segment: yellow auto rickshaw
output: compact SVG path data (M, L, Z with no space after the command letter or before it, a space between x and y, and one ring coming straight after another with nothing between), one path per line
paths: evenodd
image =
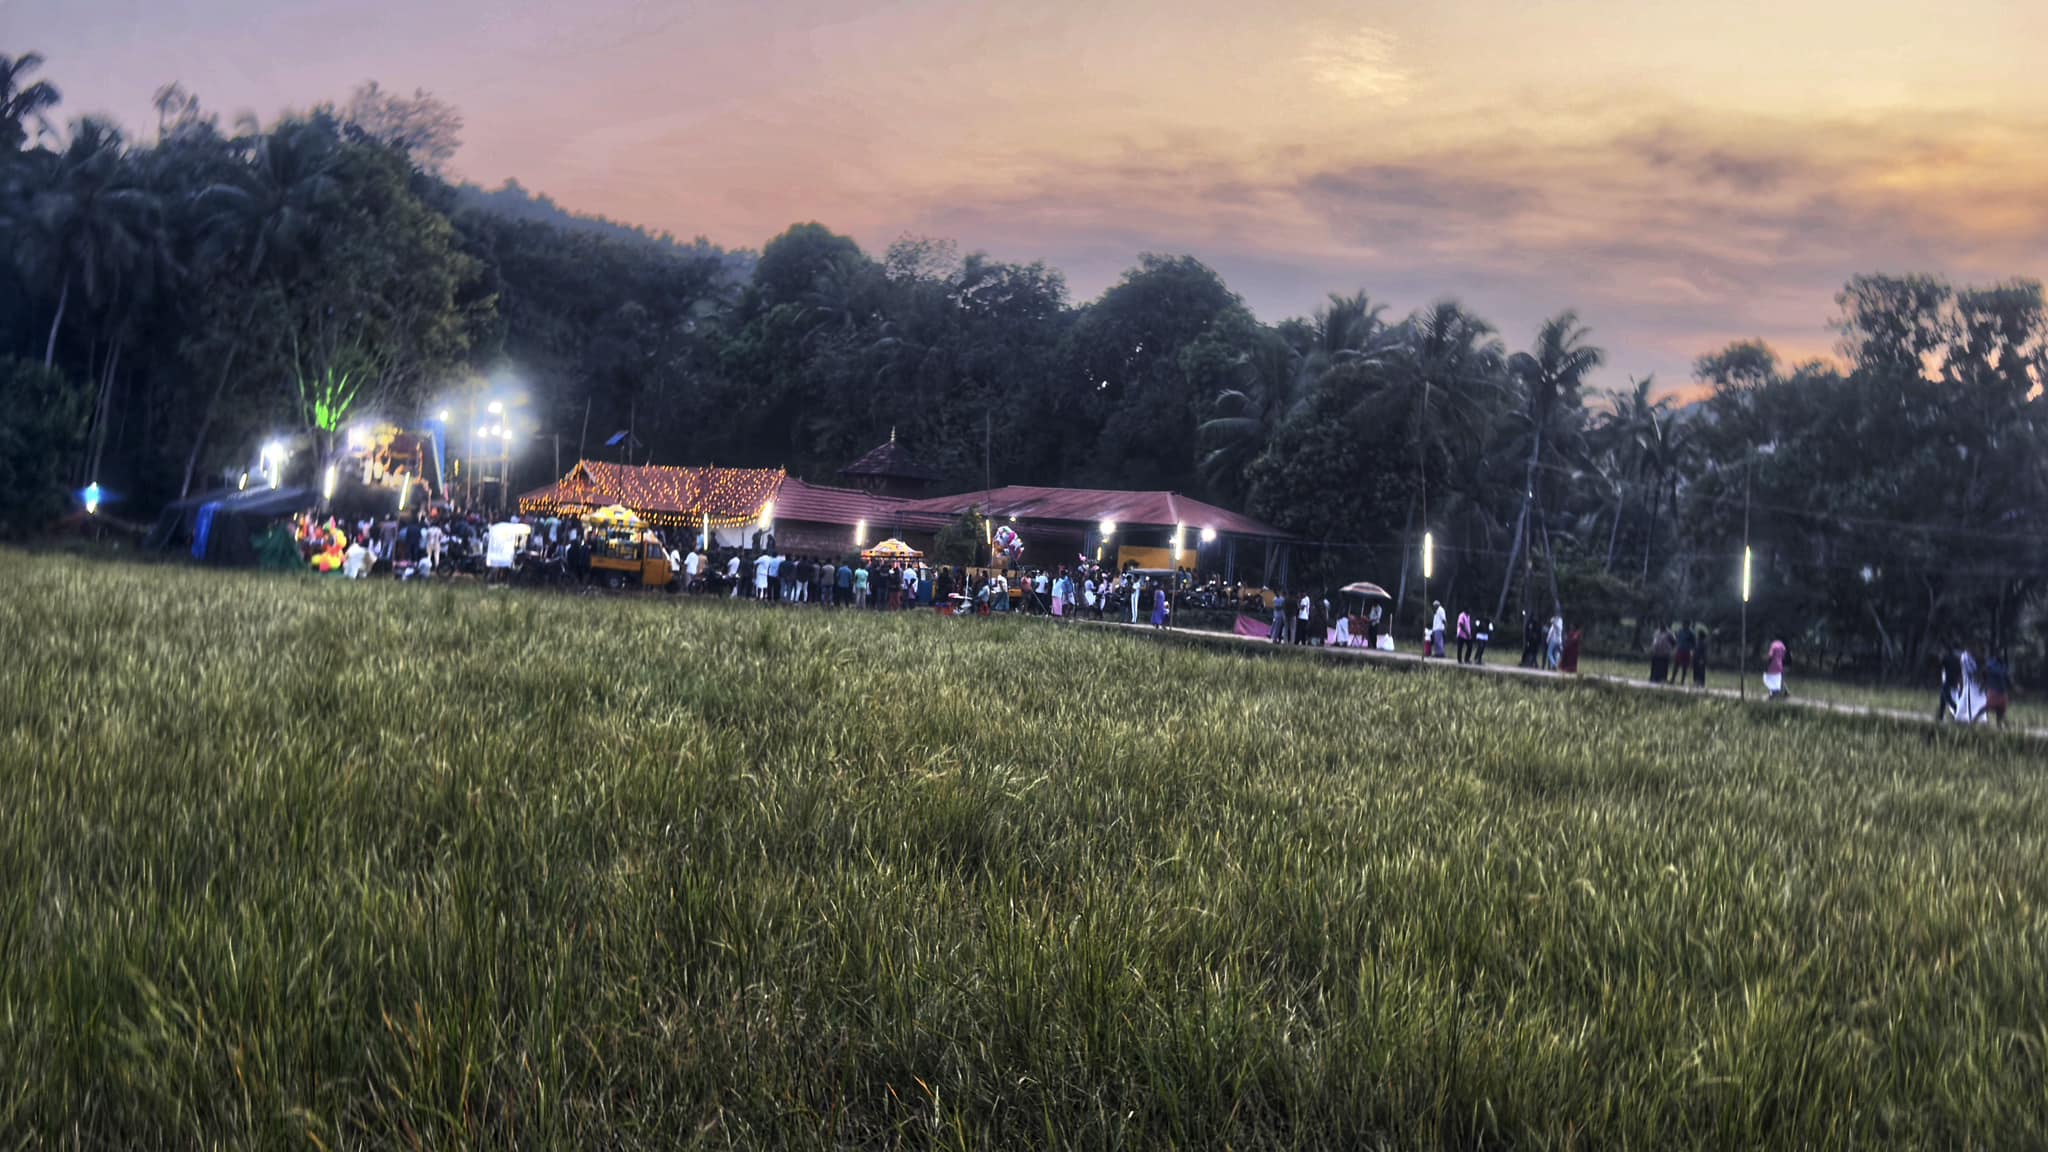
M585 517L591 570L607 587L620 588L635 584L649 588L673 587L673 573L667 552L657 537L632 510L617 504L597 510Z

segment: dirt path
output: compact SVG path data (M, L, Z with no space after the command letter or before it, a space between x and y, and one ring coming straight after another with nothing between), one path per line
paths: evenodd
M1643 679L1597 673L1565 674L1507 664L1460 665L1453 659L1424 659L1420 654L1322 646L1313 649L1319 658L1350 659L1390 667L1439 669L1464 673L1557 682L1567 680L1608 684L1632 690L1689 697L1713 697L1737 703L1745 700L1740 692L1723 688L1684 688L1653 684ZM1083 620L1083 624L1149 634L1166 634L1175 638L1220 644L1238 644L1254 649L1295 650L1296 646L1281 646L1263 638L1222 632L1169 626L1161 628L1106 620L1098 622ZM1931 725L1935 723L1926 713L1792 696L1770 706L1802 708L1845 715L1880 718ZM2048 729L2011 725L2003 731L2048 740ZM1747 695L1748 702L1767 703L1758 684Z

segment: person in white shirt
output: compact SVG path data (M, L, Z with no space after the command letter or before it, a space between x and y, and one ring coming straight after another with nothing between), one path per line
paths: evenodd
M696 591L697 579L703 567L703 557L694 546L684 559L685 590Z
M740 587L740 576L742 564L742 560L739 554L735 553L729 559L726 570L726 578L731 589L730 596L738 599Z
M1305 593L1298 602L1296 617L1297 621L1295 640L1296 645L1305 645L1310 643L1310 623L1312 608L1311 598Z
M370 552L360 537L350 543L345 553L343 571L344 577L350 579L361 579L367 575L370 561Z
M424 530L423 535L424 547L428 561L437 568L440 562L445 538L445 533L438 523L430 523Z

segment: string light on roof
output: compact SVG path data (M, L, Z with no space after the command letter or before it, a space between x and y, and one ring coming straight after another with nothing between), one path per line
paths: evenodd
M521 500L521 511L537 512L622 504L645 519L664 526L739 527L758 523L764 516L772 522L772 501L787 473L780 469L679 468L659 466L626 466L585 460L560 481Z

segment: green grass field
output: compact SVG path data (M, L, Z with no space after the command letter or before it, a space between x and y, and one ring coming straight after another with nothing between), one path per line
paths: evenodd
M2048 1144L2048 764L2039 740L1573 685L1378 669L1306 655L1213 651L1107 630L699 604L265 577L0 555L0 1145L106 1147L1033 1147L2020 1148Z

